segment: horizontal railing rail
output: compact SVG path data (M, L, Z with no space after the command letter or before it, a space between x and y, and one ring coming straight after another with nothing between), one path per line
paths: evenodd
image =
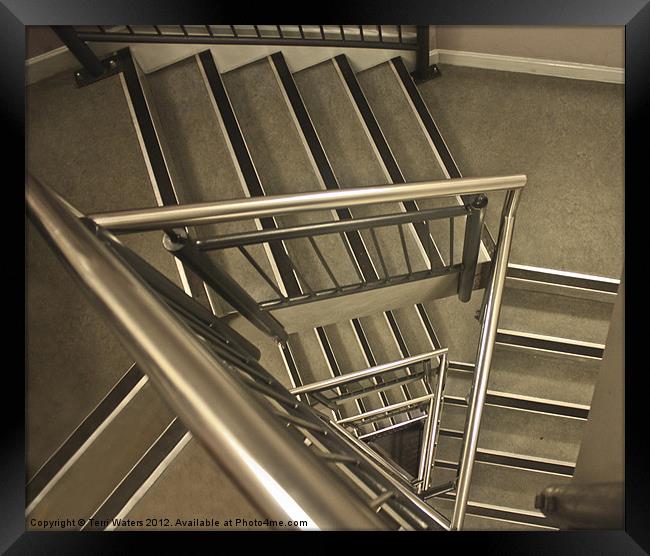
M526 183L526 175L513 175L509 176L449 179L393 185L383 185L261 197L249 197L241 199L161 207L148 208L89 214L89 218L99 225L113 232L120 233L161 230L178 227L193 226L291 214L305 212L401 201L450 197L522 189Z
M75 31L81 40L93 42L176 43L227 44L271 44L305 46L319 46L323 45L336 46L414 50L418 47L416 26L393 25L122 25L118 26L75 26Z

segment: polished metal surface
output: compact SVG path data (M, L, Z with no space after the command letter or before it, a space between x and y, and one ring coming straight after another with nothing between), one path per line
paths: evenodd
M428 414L423 435L422 449L418 474L420 481L418 485L418 491L422 493L428 491L435 458L435 453L437 446L441 420L441 416L444 398L444 391L448 366L448 357L446 353L441 356L438 371L438 376L434 390L433 384L429 384L434 392L434 396L429 403Z
M477 448L482 414L487 392L489 373L497 332L501 304L514 228L516 212L521 192L520 190L512 190L507 193L504 202L499 233L488 286L486 293L485 309L482 321L473 380L468 406L468 413L461 453L461 459L457 487L457 492L451 524L452 529L457 530L462 529L468 500L472 474Z
M147 231L283 215L300 212L333 209L377 203L433 198L450 197L507 190L519 190L526 185L526 175L507 176L426 181L395 185L383 185L335 190L251 198L193 204L171 207L162 207L93 214L89 216L96 224L115 232Z
M430 352L379 365L362 370L348 373L337 377L316 382L290 390L291 393L295 395L312 392L317 392L322 390L334 388L341 385L377 376L387 372L401 369L409 366L432 358L447 353L447 347Z
M182 322L168 310L137 275L105 245L43 185L29 175L25 193L29 215L97 307L114 326L125 347L145 371L163 398L249 497L257 508L274 519L307 521L309 528L332 529L380 529L386 526L360 496L355 495L333 470L286 430L256 396L249 392Z

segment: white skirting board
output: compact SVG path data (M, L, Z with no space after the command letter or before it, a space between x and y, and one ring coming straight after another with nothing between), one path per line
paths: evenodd
M623 68L532 58L440 49L430 50L430 64L445 64L504 71L524 73L619 84L624 84L624 72Z

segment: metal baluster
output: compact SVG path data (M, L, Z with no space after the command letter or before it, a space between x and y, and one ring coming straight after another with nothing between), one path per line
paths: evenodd
M318 247L313 237L309 236L308 238L320 261L334 285L337 291L341 291L341 287L339 283L336 279L332 271L324 257L321 251Z
M258 25L253 25L255 31L258 38L261 38L261 34Z
M379 25L377 26L378 32L378 37L380 42L383 42L383 37L381 25Z
M402 224L399 224L398 227L401 242L405 260L409 277L412 273L412 268L409 256Z
M155 29L158 35L162 35L162 31L160 29L158 25L154 25L154 29Z
M399 44L403 43L402 28L402 26L401 25L397 25L398 39Z
M298 25L298 28L302 39L306 39L305 38L304 30L302 25Z
M189 34L185 27L185 25L179 25L181 29L183 32L184 36L189 37Z
M287 252L286 256L286 260L291 268L295 273L299 280L306 288L308 290L307 293L311 295L316 295L314 290L301 272L294 263L290 256L289 256Z
M324 29L322 25L319 25L320 33L322 41L326 39Z
M238 246L238 249L242 254L255 269L269 285L279 297L282 300L287 299L273 281L267 274L259 265L246 249L245 246Z
M283 32L280 25L277 25L276 27L279 34L280 38L284 38Z
M234 37L237 38L239 36L237 31L234 25L229 25L230 28L232 32Z
M384 273L385 280L389 280L389 274L377 239L375 230L374 226L369 229L371 236L372 240L376 248L378 257L379 257L381 266Z
M361 284L365 285L367 282L360 269L358 263L348 240L347 236L342 232L338 233L346 249L346 251L359 280Z
M205 25L207 31L210 36L210 37L214 37L214 34L212 30L210 25Z
M343 25L339 25L341 36L341 40L345 40L345 34L344 27Z
M360 36L360 40L363 41L365 41L363 27L363 25L359 25Z

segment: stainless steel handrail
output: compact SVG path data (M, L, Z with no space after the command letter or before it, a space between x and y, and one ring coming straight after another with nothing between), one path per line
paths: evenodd
M268 409L233 376L174 314L170 312L137 275L87 228L74 213L45 186L29 175L26 191L28 214L101 312L108 317L132 357L141 365L158 391L192 432L239 485L261 512L276 520L306 520L309 527L325 529L382 529L386 525L327 465L285 430Z
M497 177L469 178L427 181L395 185L384 185L261 197L252 197L223 201L160 207L91 214L89 216L95 223L111 231L124 233L128 232L149 231L226 222L238 220L276 216L308 211L325 210L378 203L458 196L509 190L519 190L526 185L526 175L513 175Z
M496 336L503 292L513 234L516 213L521 193L520 189L508 191L504 201L500 227L487 288L476 359L475 368L468 406L468 410L462 447L459 473L456 488L456 499L451 524L452 531L462 529L467 505L472 474L476 453L482 415L488 384L489 373Z

